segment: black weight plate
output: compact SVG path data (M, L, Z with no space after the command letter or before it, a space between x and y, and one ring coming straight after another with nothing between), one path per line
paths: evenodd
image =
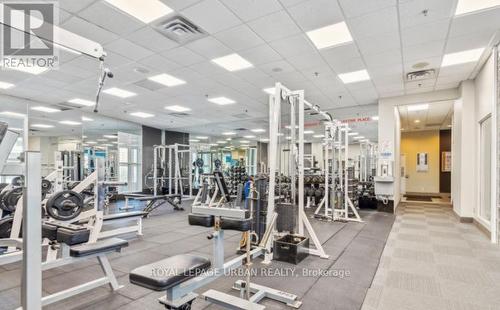
M42 195L47 194L52 188L52 184L49 180L43 179L41 185Z
M10 190L6 191L3 192L1 196L0 208L6 211L11 212L15 211L19 198L22 196L22 187L17 187Z
M46 210L49 215L55 219L65 221L73 219L77 217L81 213L84 206L84 199L79 193L69 190L56 193L50 197L47 201L46 206Z
M11 180L11 184L14 186L18 187L23 186L23 177L21 176L17 176L15 177Z
M13 222L13 218L12 216L8 216L1 219L0 220L0 239L3 238L10 238L12 227Z

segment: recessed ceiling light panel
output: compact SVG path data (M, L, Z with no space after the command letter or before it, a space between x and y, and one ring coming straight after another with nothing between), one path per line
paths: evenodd
M134 112L129 114L132 116L142 118L149 118L154 117L154 114L152 114L144 112Z
M31 110L42 112L50 113L54 113L61 112L61 111L62 110L49 107L41 106L34 106L36 107L32 107Z
M477 49L467 50L459 52L447 54L444 55L443 60L441 66L444 67L456 65L465 63L469 63L478 61L482 54L483 54L484 48L479 48Z
M95 102L93 101L77 98L72 99L68 100L69 103L71 103L84 106L94 106L95 104Z
M14 87L15 85L10 83L4 82L0 82L0 89L8 89Z
M237 103L233 100L225 97L215 97L217 98L212 98L208 99L208 101L219 105L225 105Z
M126 13L140 20L145 23L149 23L163 16L170 14L173 10L162 2L158 0L105 0L105 1Z
M253 67L253 65L245 59L239 55L235 53L223 57L212 59L212 63L213 62L218 65L231 72L245 69Z
M189 108L178 105L174 105L170 106L166 106L165 109L168 110L176 112L184 112L191 111L191 109Z
M413 105L407 106L407 110L411 112L417 111L421 111L428 110L429 106L429 104L415 104L417 105Z
M342 22L335 24L309 31L306 33L317 49L322 49L348 43L353 41L352 37L348 28L345 22Z
M500 5L500 0L459 0L457 6L455 14L456 16L473 12L481 10L483 10L495 7Z
M170 87L178 86L179 85L186 84L186 82L173 76L163 73L165 74L161 74L153 76L148 78L148 80L164 85Z
M103 90L103 94L104 93L108 94L122 98L126 98L131 97L137 95L137 94L126 90L115 87L114 87Z
M367 71L368 70L360 70L358 71L351 72L340 74L338 75L344 84L348 84L353 83L370 80L370 77Z

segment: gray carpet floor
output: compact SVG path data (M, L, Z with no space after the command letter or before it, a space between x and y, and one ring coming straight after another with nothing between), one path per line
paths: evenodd
M361 211L365 223L331 223L311 219L312 224L325 250L331 256L327 259L310 256L296 266L291 264L273 261L269 266L260 265L260 259L255 261L253 267L271 269L282 268L281 270L296 268L293 274L286 276L264 276L260 274L251 280L255 283L275 288L298 295L303 302L301 309L337 309L341 310L360 309L377 270L382 252L394 221L394 215L383 213ZM109 255L111 264L119 281L125 287L113 293L107 285L46 307L45 309L164 309L156 300L165 293L156 292L130 284L128 280L128 273L136 267L182 253L192 253L211 257L211 242L205 238L209 230L203 227L189 226L187 222L187 214L190 208L186 202L186 211L172 211L170 207L164 207L154 211L151 217L144 220L144 236L139 239L133 236L128 237L130 245L121 252ZM43 286L44 294L49 294L101 277L102 274L96 260L89 260L83 262L45 271L43 275ZM0 309L14 309L19 306L21 269L19 264L0 266ZM238 295L231 287L236 278L227 276L214 281L198 292L201 293L211 288L230 294ZM225 231L225 258L233 257L240 238L240 232ZM220 309L209 304L201 298L197 298L192 309ZM267 300L263 302L267 309L289 309L283 304ZM324 271L330 270L329 275L317 275L319 270Z
M379 268L367 295L362 310L486 310L500 309L500 247L490 243L489 239L472 224L461 223L454 217L451 207L412 203L408 203L407 206L399 208L396 219L384 250Z

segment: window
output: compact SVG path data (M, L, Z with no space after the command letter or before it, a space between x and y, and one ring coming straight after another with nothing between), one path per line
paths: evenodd
M491 146L492 130L492 125L491 116L489 116L480 123L480 198L479 217L483 220L489 223L491 220L491 181L492 173L491 160L492 144Z

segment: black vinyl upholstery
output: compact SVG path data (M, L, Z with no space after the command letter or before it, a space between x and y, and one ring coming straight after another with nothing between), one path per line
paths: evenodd
M110 238L106 239L93 243L89 243L73 246L70 249L70 255L73 257L82 257L102 253L121 250L121 248L128 246L128 241L118 238Z
M183 254L170 257L160 261L139 267L131 271L129 278L131 283L156 291L162 291L188 280L199 275L200 274L211 266L210 261L204 257L187 254Z
M251 230L252 220L251 218L245 219L237 219L225 217L221 218L221 229L228 230L232 230L241 231L243 232Z
M209 227L213 227L214 225L214 216L210 215L196 214L190 213L188 216L189 225L198 226Z

